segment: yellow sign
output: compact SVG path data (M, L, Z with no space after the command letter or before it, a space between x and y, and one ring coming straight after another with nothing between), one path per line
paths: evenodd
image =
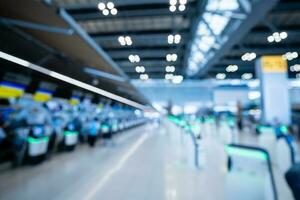
M287 72L287 61L282 58L282 56L264 56L261 58L262 70L263 72L270 73L280 73Z
M37 91L34 95L34 97L33 97L35 101L40 102L45 102L49 101L52 97L52 93L44 91Z
M22 96L24 94L24 90L16 88L3 86L0 86L0 98L14 98Z

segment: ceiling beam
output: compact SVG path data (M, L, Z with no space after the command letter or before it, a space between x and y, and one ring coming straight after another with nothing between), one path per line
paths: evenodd
M135 35L145 35L143 36L152 35L167 35L172 33L175 31L172 29L162 29L164 30L159 29L157 30L132 30L120 31L106 32L90 33L90 36L94 38L103 37L107 37L112 36L117 37L121 35L130 35L128 36ZM177 32L175 33L178 33L184 36L186 36L189 32L190 29L188 28L184 29L181 29Z
M198 77L205 76L205 73L214 65L225 55L229 52L231 48L242 40L251 30L258 23L264 18L265 18L269 11L270 11L275 7L278 2L278 0L261 0L254 3L252 9L253 7L252 12L248 14L246 19L242 21L236 23L241 23L236 27L234 31L227 35L228 39L221 47L221 48L217 50L212 58L208 60L208 61L205 65L201 66L200 65L200 70L193 76Z
M160 66L162 67L145 67L145 73L166 73L165 68L165 66ZM136 73L135 68L133 67L127 67L122 69L127 73ZM176 68L176 71L174 72L180 72L182 71L181 68Z
M121 68L125 68L139 66L144 66L145 68L149 67L162 66L164 67L168 65L174 65L176 67L180 67L180 63L181 64L179 61L173 62L169 62L161 60L145 61L141 60L141 62L137 63L132 63L128 61L117 61L117 62Z
M276 7L272 10L271 14L283 13L295 11L300 11L300 2L298 1L282 1L278 3Z
M152 46L154 45L151 44L147 45L135 46L134 48L129 46L114 46L107 47L104 45L101 46L107 51L107 52L120 50L125 51L132 51L130 50L141 51L158 50L169 50L171 52L176 51L172 48L174 47L169 45L169 44L162 45L158 45ZM185 45L183 45L181 49L184 49L185 47Z
M118 10L118 14L114 16L112 15L104 16L101 12L97 7L97 4L92 4L89 6L68 7L67 10L74 18L74 19L79 21L90 20L112 19L119 18L134 18L141 17L164 16L181 16L188 12L190 13L195 12L193 8L194 8L194 1L189 1L187 5L187 9L183 12L178 12L171 13L169 10L169 2L167 1L160 2L147 4L140 4L140 0L135 2L135 4L123 4L120 2L115 2L115 6Z
M108 54L114 59L126 58L127 59L129 55L133 55L137 54L138 55L142 58L165 58L165 56L169 53L175 53L180 54L181 52L181 50L175 51L171 51L170 49L166 50L160 50L162 49L156 50L139 51L137 50L133 49L129 51L119 50L107 51Z
M117 41L119 36L126 35L130 36L134 44L135 41L152 40L157 40L167 43L168 35L172 33L171 32L167 33L163 33L147 34L137 34L135 33L131 34L125 33L127 32L120 34L114 34L102 36L96 36L92 37L98 42L109 41L113 41L113 42ZM184 34L180 33L181 37L182 37L181 42L188 40L187 34L183 33Z

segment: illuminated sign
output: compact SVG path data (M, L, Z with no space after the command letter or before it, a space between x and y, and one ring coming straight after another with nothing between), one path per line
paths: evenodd
M282 56L263 56L261 59L262 68L263 72L270 73L282 73L287 72L287 61L282 58Z
M44 102L49 101L52 97L53 93L54 92L50 91L39 89L34 95L34 97L33 97L35 101L40 102Z
M2 82L0 85L0 98L16 98L22 96L24 94L25 86L20 85L8 82Z

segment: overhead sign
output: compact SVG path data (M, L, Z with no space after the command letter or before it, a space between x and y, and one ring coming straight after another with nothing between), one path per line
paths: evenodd
M46 102L50 100L51 99L54 92L53 91L49 91L41 89L37 90L33 97L35 101L40 102Z
M15 98L19 97L23 95L25 90L25 86L9 82L6 82L4 81L0 83L0 98Z
M287 72L288 64L287 66L287 61L282 58L282 56L278 55L280 56L265 56L261 57L261 59L262 71L268 73L282 73Z

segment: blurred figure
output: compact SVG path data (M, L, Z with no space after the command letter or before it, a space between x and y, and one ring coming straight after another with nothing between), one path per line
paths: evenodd
M238 101L237 104L237 113L236 118L237 126L240 133L243 129L243 110L242 105L240 101Z
M97 118L95 118L89 122L88 138L88 142L91 147L94 147L97 139L98 134L100 127L100 123Z

